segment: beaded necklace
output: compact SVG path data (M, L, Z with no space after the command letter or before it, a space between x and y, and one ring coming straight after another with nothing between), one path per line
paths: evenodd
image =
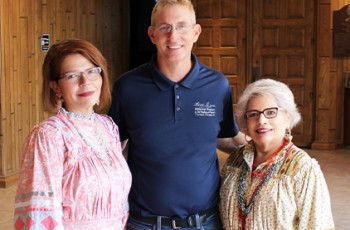
M291 147L285 149L282 157L276 164L272 164L271 167L266 170L267 172L261 177L261 181L255 189L249 201L248 205L246 205L246 202L244 196L244 191L246 179L246 176L248 172L248 166L246 162L243 163L242 168L242 172L239 181L237 189L237 193L239 206L240 210L239 211L239 217L241 221L242 225L242 229L245 229L245 224L247 215L249 214L253 207L259 193L263 187L269 180L272 176L273 173L276 172L284 160L287 152L293 145L289 146Z
M255 165L253 162L253 166L252 175L256 177L262 177L266 176L266 175L271 167L272 167L274 161L279 152L284 148L288 141L284 140L280 147L278 149L267 161L267 165L265 170L261 173L259 173L256 169L256 167L259 165Z

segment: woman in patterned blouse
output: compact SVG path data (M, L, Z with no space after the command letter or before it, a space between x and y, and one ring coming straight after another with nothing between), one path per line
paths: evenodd
M270 79L261 79L251 84L245 89L238 102L236 114L238 122L241 128L245 128L252 139L248 144L240 148L228 158L222 170L222 186L220 192L221 201L220 206L221 215L225 229L229 230L246 229L296 229L334 229L329 193L324 177L316 160L311 158L307 153L294 145L291 141L291 130L300 120L300 115L297 109L292 92L286 84Z
M50 48L45 58L43 66L43 92L42 97L44 110L56 114L35 126L25 142L23 148L19 183L16 195L14 219L15 229L82 229L86 230L99 229L112 229L119 230L124 228L128 215L128 195L131 183L131 175L123 155L117 126L110 117L98 113L107 109L110 102L110 92L106 60L95 46L86 41L77 39L69 39L57 43Z

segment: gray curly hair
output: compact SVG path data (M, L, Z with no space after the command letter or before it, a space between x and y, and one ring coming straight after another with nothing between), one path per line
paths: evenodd
M282 108L290 117L290 122L289 127L291 129L297 125L301 119L301 116L297 108L297 106L294 100L294 96L292 92L289 87L285 84L281 82L271 79L261 79L248 85L243 92L238 101L237 105L237 109L235 112L238 123L240 128L246 128L246 122L245 115L248 103L251 98L262 96L272 96L277 101L278 107Z

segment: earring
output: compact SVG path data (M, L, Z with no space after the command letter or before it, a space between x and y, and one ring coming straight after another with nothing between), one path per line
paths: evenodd
M63 104L64 100L61 94L57 93L56 94L57 107L60 108L62 107L62 102Z
M286 128L285 131L285 138L287 141L291 141L292 138L291 133L291 129L290 128Z

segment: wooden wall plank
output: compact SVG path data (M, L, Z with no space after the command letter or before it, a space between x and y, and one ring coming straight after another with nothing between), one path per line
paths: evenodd
M3 101L9 101L9 94L8 90L10 87L11 72L12 62L11 57L10 46L10 42L12 35L9 27L10 23L9 15L11 14L10 10L4 10L10 8L10 0L4 0L1 5L2 5L2 18L1 22L8 26L4 27L1 26L2 30L2 46L1 44L2 52L2 59L5 61L2 67L1 78L2 79L1 86L2 97L1 98L1 116L3 127L2 133L3 139L3 145L1 149L2 153L1 154L2 158L1 171L2 175L7 173L7 153L12 147L6 143L11 143L11 138L10 113L11 107L10 103L3 104ZM7 44L6 46L3 44Z
M21 105L21 114L17 114L22 122L23 133L28 134L31 129L33 125L30 111L33 100L33 96L30 94L29 83L32 82L33 74L29 72L29 61L28 57L30 53L29 52L28 47L29 33L28 22L27 18L20 18L20 24L21 32L19 38L18 44L20 51L18 58L20 66L20 78L19 80L21 83L20 87L21 95L19 95L21 102L19 102ZM23 143L24 139L20 141Z
M74 37L85 39L95 44L105 55L109 64L112 80L123 72L127 70L127 65L123 66L122 53L124 45L123 34L120 25L122 16L116 21L116 12L122 12L121 7L127 5L127 0L118 1L110 0L35 0L31 1L11 0L1 0L0 9L0 79L1 83L0 98L0 188L14 182L19 169L22 144L34 125L46 118L50 115L43 111L41 101L41 86L42 82L41 67L46 53L40 51L40 35L50 33L51 44L63 39Z
M317 48L318 52L318 56L326 57L331 56L331 30L330 23L331 13L330 15L331 8L330 4L323 4L319 5L319 16L320 14L319 20L319 24L318 29L319 27L318 35L317 37L319 41L318 44L319 44Z

